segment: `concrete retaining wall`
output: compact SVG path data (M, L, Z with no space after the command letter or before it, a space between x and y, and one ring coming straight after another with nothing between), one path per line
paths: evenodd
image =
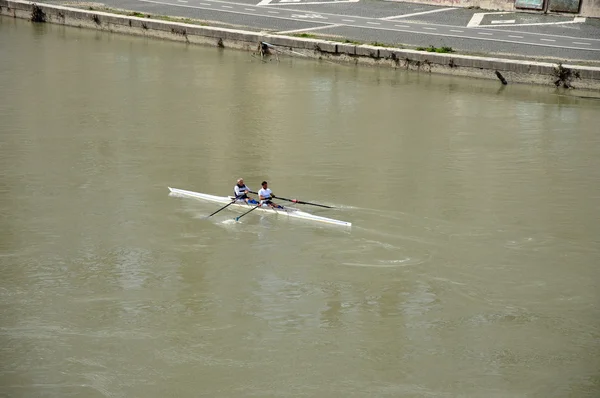
M600 0L583 0L581 4L580 13L578 13L582 16L600 18Z
M510 83L528 83L547 85L554 85L558 79L556 64L452 54L432 53L413 50L349 44L322 40L275 35L268 35L252 32L149 19L52 5L15 0L0 0L0 14L31 20L33 8L38 6L45 15L46 22L78 27L198 44L252 51L256 51L262 41L300 53L308 57L336 62L387 67L414 70L424 73L438 73L492 79L498 79L497 71ZM571 85L577 88L600 90L600 68L569 65L565 64L566 72L579 75L579 79L573 79Z

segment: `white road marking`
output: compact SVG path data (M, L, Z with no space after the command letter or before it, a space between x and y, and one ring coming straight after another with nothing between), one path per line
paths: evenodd
M483 32L478 32L478 34L483 35L493 35L493 33Z
M581 22L573 20L573 21L554 22L540 23L519 24L497 24L493 26L537 26L554 25L573 24L577 23L581 23Z
M517 24L515 20L494 20L490 22L494 26L531 26L554 25L580 23L585 22L585 18L581 17L574 17L573 21L551 22L536 23L522 24ZM498 15L515 14L510 12L492 12L490 13L475 13L467 25L467 27L476 27L481 26L482 19L487 15Z
M245 8L245 10L255 12L256 10L248 8Z
M234 7L224 5L220 6L223 8L227 8L231 9Z
M329 19L318 14L292 14L291 17L293 18L297 18L318 19Z
M543 41L554 42L557 40L551 39L547 39L542 38L539 40Z
M409 26L403 25L394 25L394 26L402 28L409 28Z
M207 6L211 6L211 4L205 3L199 3L200 5Z
M188 3L188 1L186 0L177 0L178 2L183 3Z
M573 44L582 45L591 45L591 43L577 42L573 42Z
M423 27L423 29L430 30L437 30L437 28L427 27Z
M367 21L367 24L378 25L379 25L381 24L377 22L373 22Z
M355 22L355 20L346 19L342 19L342 21L347 22Z
M523 36L509 35L507 36L513 38L518 38L522 39L524 38Z
M300 0L281 0L277 3L270 3L275 0L263 0L257 5L261 6L268 5L273 6L277 6L298 5L296 4L305 5L315 5L328 4L351 3L356 3L360 0L343 0L325 1L321 1L305 2L299 3Z
M381 18L379 19L386 20L392 20L396 19L405 18L433 13L454 10L458 8L443 8L441 9L437 9L426 11L414 13L387 17Z
M470 21L468 22L467 27L478 27L481 22L486 14L484 13L474 13Z
M465 31L461 30L456 30L450 29L451 32L463 33Z
M268 11L268 13L275 14L279 14L279 12L275 11Z
M308 31L312 31L322 29L338 27L343 26L343 25L336 24L332 24L332 25L321 26L317 27L308 28L285 31L277 32L277 34L286 34L304 32Z

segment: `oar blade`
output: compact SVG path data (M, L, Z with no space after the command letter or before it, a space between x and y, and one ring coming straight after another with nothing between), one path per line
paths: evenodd
M251 212L257 208L261 206L260 202L259 204L246 212L239 216L233 219L236 221L239 221L240 218Z

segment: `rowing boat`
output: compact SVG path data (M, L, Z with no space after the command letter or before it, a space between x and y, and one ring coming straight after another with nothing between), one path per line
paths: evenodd
M328 218L307 213L296 208L286 207L282 209L275 209L266 205L257 208L256 211L261 211L266 213L286 216L294 218L313 221L342 226L351 226L351 223L334 219ZM168 187L172 195L195 198L215 203L226 204L231 203L234 198L233 196L218 196ZM237 200L230 206L240 208L249 209L255 207L255 205L248 204L242 200Z

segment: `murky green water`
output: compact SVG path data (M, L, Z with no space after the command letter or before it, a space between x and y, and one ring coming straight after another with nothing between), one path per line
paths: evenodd
M309 396L314 397L593 397L599 394L600 169L599 102L559 95L552 89L428 75L313 63L293 58L263 65L248 54L133 38L2 18L0 22L0 284L1 326L0 396L23 397ZM266 178L276 195L335 206L332 210L303 206L305 211L354 223L350 230L252 213L233 224L230 220L242 213L227 209L206 220L218 205L169 196L167 186L227 196L239 176L255 191Z

